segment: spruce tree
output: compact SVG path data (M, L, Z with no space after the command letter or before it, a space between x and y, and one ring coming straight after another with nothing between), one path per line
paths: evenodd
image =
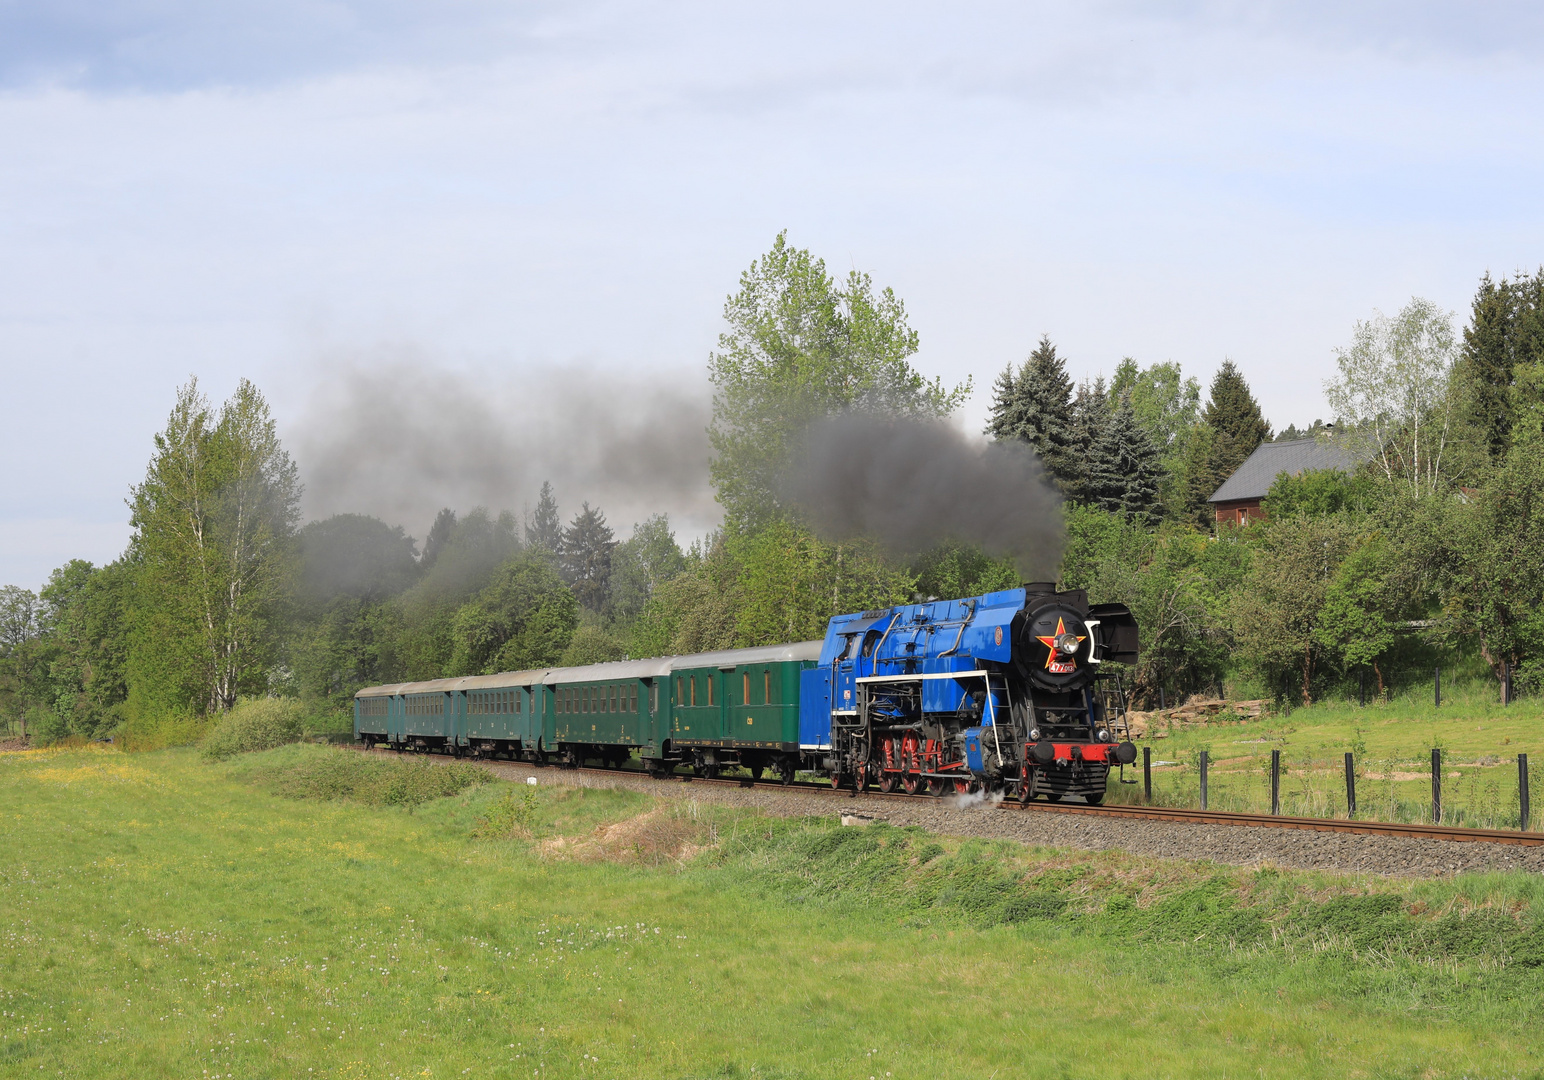
M1536 404L1535 380L1519 378L1544 360L1544 268L1537 273L1493 282L1488 273L1482 280L1472 305L1470 325L1465 329L1462 351L1456 367L1454 383L1461 396L1463 424L1458 425L1460 469L1472 473L1500 463L1513 443L1513 429L1520 416Z
M1202 473L1192 490L1209 487L1203 500L1221 486L1254 451L1260 444L1270 438L1271 430L1241 373L1231 360L1225 360L1211 383L1209 399L1201 420L1212 431L1211 448Z
M438 514L430 529L425 541L423 552L419 566L422 571L426 571L433 566L454 532L457 522L457 514L449 508L443 508Z
M542 549L555 555L561 548L563 532L556 501L550 483L544 480L535 509L530 515L525 526L526 543L529 547Z
M1072 384L1066 373L1065 365L1048 336L1044 336L1015 376L1011 368L1005 369L995 382L991 417L986 431L999 440L1017 439L1034 447L1049 477L1067 494L1077 487L1080 476L1080 462L1074 451L1071 424Z
M993 383L990 415L984 432L996 440L1003 441L1017 437L1018 417L1017 381L1013 366L1008 364Z
M616 544L613 532L606 523L603 513L586 502L562 535L560 558L563 575L584 607L593 612L601 612L606 606L612 565L612 554Z
M1129 401L1123 399L1113 411L1109 412L1094 439L1089 454L1085 490L1087 503L1111 513L1123 514L1144 527L1155 527L1161 519L1162 513L1158 490L1161 468L1158 451L1150 436L1137 420Z
M1078 501L1087 502L1091 499L1087 463L1094 444L1100 439L1109 418L1108 396L1103 377L1099 375L1092 384L1085 380L1079 385L1071 409L1069 449L1079 464L1077 478L1069 492L1069 496Z

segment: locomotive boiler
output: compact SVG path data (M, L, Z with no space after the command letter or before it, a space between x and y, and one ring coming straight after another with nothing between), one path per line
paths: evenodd
M1041 796L1054 802L1072 794L1094 804L1103 801L1110 767L1132 763L1137 755L1126 728L1124 688L1112 666L1137 660L1137 626L1127 606L1119 604L1090 605L1083 590L1057 591L1052 583L1033 584L966 599L927 602L832 618L818 663L801 674L800 745L807 760L830 776L832 784L927 793L998 791L1025 802Z

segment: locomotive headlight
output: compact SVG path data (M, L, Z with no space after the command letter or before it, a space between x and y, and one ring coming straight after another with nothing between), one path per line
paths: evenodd
M1033 742L1038 742L1041 738L1041 731L1037 728L1031 728L1028 734L1029 740Z
M1066 656L1076 655L1081 639L1070 632L1064 632L1055 638L1057 651Z
M1097 733L1096 737L1099 742L1109 742L1111 738L1110 732L1106 729L1100 729Z

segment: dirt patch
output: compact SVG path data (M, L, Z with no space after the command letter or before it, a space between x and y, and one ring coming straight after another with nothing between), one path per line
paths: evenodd
M717 841L716 831L710 823L699 820L691 807L677 806L662 806L623 821L597 827L590 835L582 837L555 837L539 842L536 849L545 857L583 861L631 862L652 865L684 862Z
M11 737L0 738L0 752L13 752L24 751L30 748L28 740L20 737L13 736Z

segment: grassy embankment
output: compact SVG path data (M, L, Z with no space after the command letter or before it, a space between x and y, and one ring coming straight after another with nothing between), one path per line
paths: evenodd
M111 1077L728 1076L805 1077L1535 1076L1544 1065L1536 1035L1544 986L1544 885L1519 874L1419 883L1258 871L950 840L884 827L852 828L660 802L636 793L486 784L471 769L365 759L344 751L305 745L209 766L187 750L131 756L101 750L0 755L0 805L7 831L0 871L0 1074Z
M1171 731L1168 737L1150 741L1154 760L1169 763L1154 769L1154 801L1163 805L1194 806L1199 802L1198 754L1209 751L1209 805L1216 809L1261 812L1269 810L1269 758L1272 749L1282 751L1282 813L1301 816L1346 817L1343 754L1356 755L1358 818L1394 821L1430 820L1430 753L1436 747L1444 753L1443 792L1444 822L1475 827L1517 828L1519 811L1517 753L1529 754L1533 829L1539 830L1544 813L1544 701L1528 700L1501 707L1490 685L1447 691L1439 709L1428 693L1412 693L1363 707L1336 702L1249 721L1223 719ZM1129 784L1111 790L1111 801L1141 802L1141 786ZM1140 780L1140 763L1126 770L1126 780Z

